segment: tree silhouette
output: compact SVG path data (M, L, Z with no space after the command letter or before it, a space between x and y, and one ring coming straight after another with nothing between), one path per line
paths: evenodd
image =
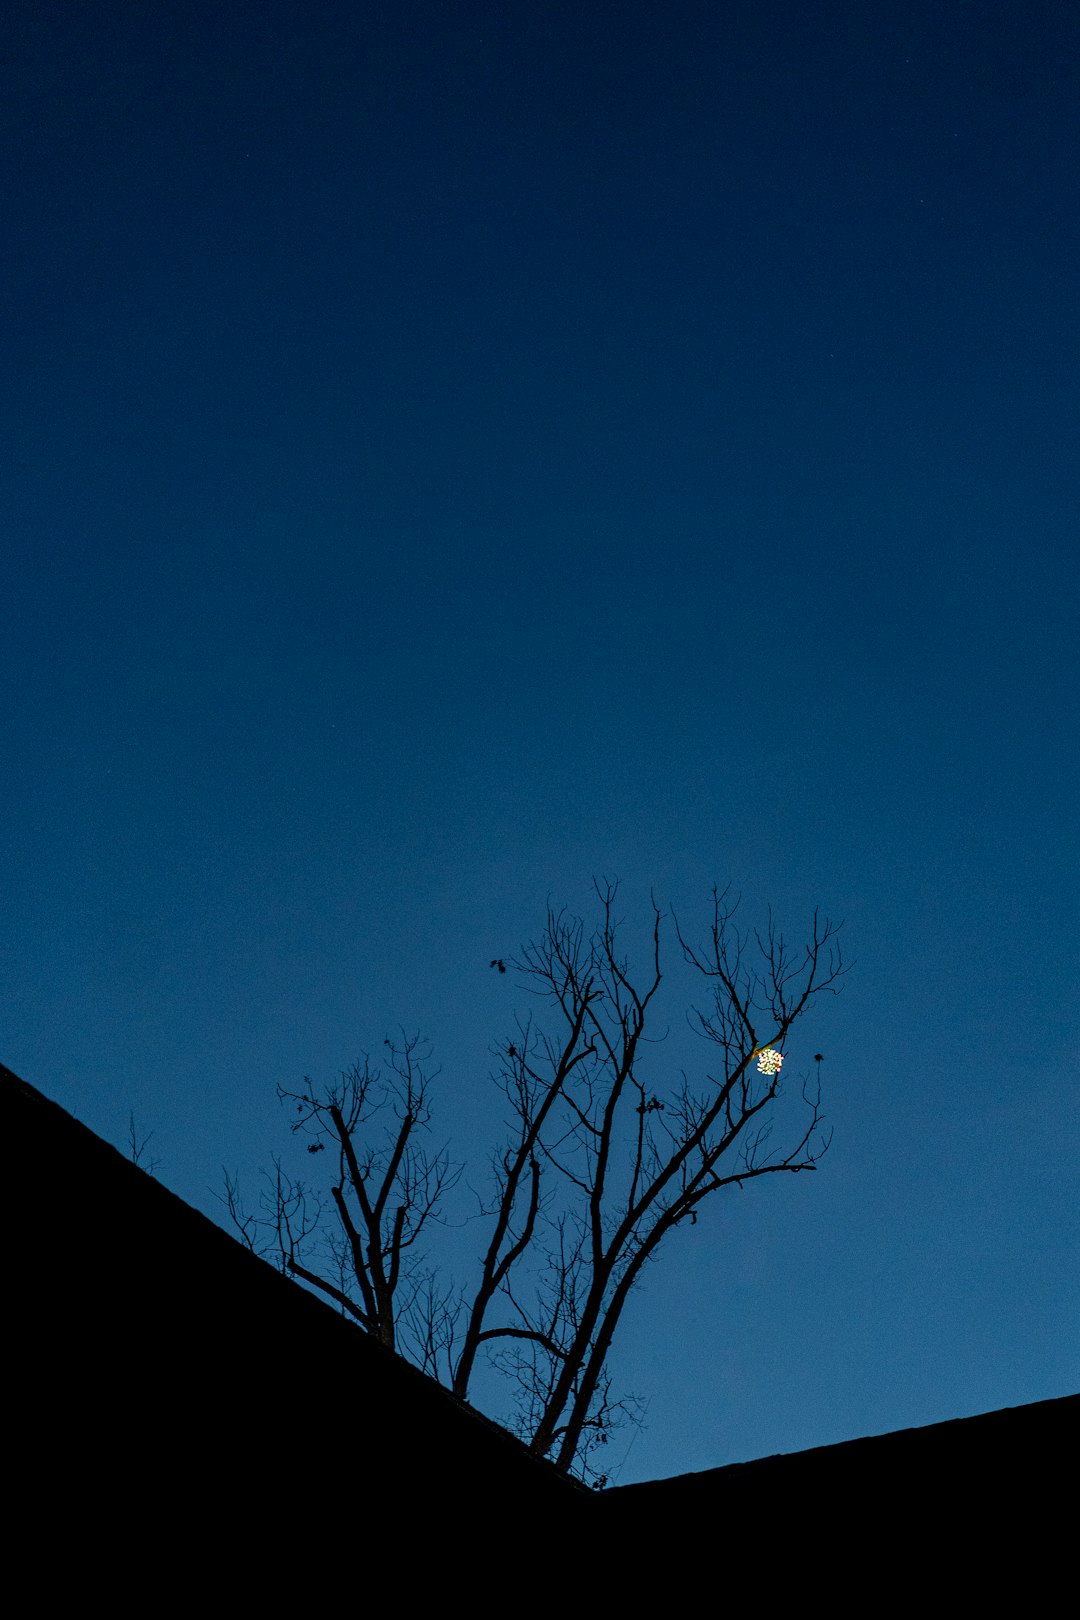
M618 885L594 883L603 918L589 939L581 921L548 908L545 933L508 964L556 1016L553 1034L518 1018L516 1039L500 1044L497 1080L512 1109L511 1137L492 1158L493 1190L480 1206L488 1231L472 1291L441 1287L414 1247L460 1173L443 1149L431 1156L420 1143L431 1116L419 1035L387 1042L392 1073L385 1080L366 1060L321 1094L308 1079L299 1093L279 1087L279 1098L295 1109L291 1128L335 1149L339 1168L330 1190L338 1222L327 1238L320 1201L276 1166L258 1218L243 1212L235 1180L226 1179L226 1203L248 1244L268 1228L282 1268L330 1297L363 1327L468 1398L482 1348L517 1385L517 1430L536 1453L602 1482L590 1458L616 1424L635 1414L635 1398L613 1399L606 1364L629 1295L667 1237L712 1193L777 1173L812 1170L830 1143L822 1128L818 1053L815 1080L801 1084L806 1112L785 1147L770 1148L788 1033L822 992L839 993L842 964L834 926L814 913L808 943L790 951L770 915L765 933L741 934L732 921L739 902L714 886L707 940L695 949L672 916L684 961L710 983L711 1008L687 1014L692 1029L712 1047L715 1062L695 1086L685 1075L661 1096L642 1076L661 970L661 912L654 900L650 973L637 988L617 947L613 909ZM304 1245L319 1230L325 1237L320 1270L304 1258ZM388 1111L381 1135L375 1121Z

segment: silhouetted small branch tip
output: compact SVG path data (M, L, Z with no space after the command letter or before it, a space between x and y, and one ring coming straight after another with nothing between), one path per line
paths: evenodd
M138 1140L133 1111L129 1115L129 1129L128 1133L129 1151L129 1157L132 1163L152 1176L160 1164L160 1160L155 1157L147 1157L144 1163L144 1154L155 1133L150 1131L141 1141Z

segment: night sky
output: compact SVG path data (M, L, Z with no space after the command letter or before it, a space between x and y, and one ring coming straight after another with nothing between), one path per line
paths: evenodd
M616 878L630 965L648 967L649 891L701 938L714 882L741 890L747 926L774 910L794 942L817 904L843 927L851 973L788 1042L793 1089L817 1050L833 1145L817 1170L723 1193L678 1232L632 1302L611 1366L617 1385L648 1401L646 1428L611 1443L612 1481L625 1483L1071 1393L1078 1389L1077 511L1080 504L1080 7L1069 0L649 0L14 2L2 48L2 724L0 1059L119 1146L132 1110L167 1185L216 1219L223 1164L255 1195L272 1154L319 1179L290 1136L274 1087L333 1078L402 1029L424 1033L440 1066L436 1131L482 1189L503 1116L492 1051L532 1004L514 977L488 968L542 933L548 899L595 923L594 876ZM653 1087L709 1066L683 1011L706 1003L667 925ZM448 1228L439 1255L464 1282L486 1227Z

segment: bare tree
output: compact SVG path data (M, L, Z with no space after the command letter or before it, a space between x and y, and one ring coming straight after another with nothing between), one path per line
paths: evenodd
M267 1251L259 1233L270 1229L282 1269L324 1293L389 1349L397 1349L400 1323L411 1322L421 1299L419 1338L430 1341L429 1352L418 1357L423 1365L439 1346L439 1301L428 1272L410 1253L428 1222L439 1219L439 1203L461 1174L443 1150L432 1157L416 1139L430 1124L429 1088L438 1071L426 1074L418 1035L403 1037L400 1047L386 1040L393 1078L385 1079L367 1058L320 1095L309 1078L300 1092L278 1087L279 1100L294 1107L291 1132L312 1137L307 1151L314 1156L332 1145L338 1167L330 1189L340 1228L327 1236L321 1226L322 1202L304 1184L287 1176L277 1159L261 1199L262 1215L249 1215L242 1206L237 1178L226 1175L224 1203L247 1245L261 1254ZM325 1237L322 1271L313 1269L301 1259L305 1241L318 1231ZM372 1122L389 1109L394 1121L377 1148L369 1142Z
M738 902L714 887L707 940L695 949L674 922L684 961L710 983L711 1008L687 1015L692 1029L713 1049L714 1061L696 1085L685 1074L661 1096L645 1079L655 998L661 986L661 912L654 900L649 971L636 988L616 945L615 883L595 884L603 920L588 940L581 922L549 908L544 935L507 964L555 1014L556 1032L547 1035L519 1018L515 1038L499 1046L499 1084L510 1107L510 1140L493 1156L494 1189L480 1210L490 1226L473 1293L439 1291L432 1273L416 1269L399 1299L405 1257L456 1177L443 1151L432 1159L420 1153L412 1137L428 1123L427 1079L413 1056L418 1036L391 1051L397 1081L391 1098L397 1123L378 1152L367 1142L377 1078L366 1064L319 1101L309 1081L300 1093L278 1091L298 1112L292 1128L334 1143L339 1175L331 1190L340 1224L333 1281L299 1259L300 1240L314 1230L302 1194L278 1172L268 1204L283 1266L326 1294L392 1348L397 1324L410 1321L412 1357L467 1399L482 1350L517 1382L518 1430L535 1452L596 1479L590 1454L637 1405L631 1396L613 1400L606 1364L627 1299L663 1242L711 1194L773 1174L814 1169L826 1147L818 1079L802 1081L804 1113L784 1145L771 1148L786 1040L793 1025L826 989L836 994L843 971L834 927L814 914L808 943L790 950L770 917L765 933L741 934L733 920ZM229 1208L242 1227L233 1186Z

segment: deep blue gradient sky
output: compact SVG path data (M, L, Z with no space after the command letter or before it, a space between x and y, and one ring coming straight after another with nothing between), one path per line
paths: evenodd
M592 875L618 876L627 950L645 966L650 890L700 932L712 882L735 881L751 924L771 905L794 937L816 904L840 919L854 972L788 1048L795 1075L818 1049L834 1144L815 1176L769 1178L685 1226L634 1301L613 1361L617 1384L650 1400L646 1429L609 1459L621 1484L1063 1394L1078 1389L1077 511L1080 504L1080 8L1066 0L733 0L606 4L585 0L16 4L3 60L2 643L1 1059L112 1141L153 1130L161 1180L212 1216L223 1163L251 1188L273 1152L293 1153L274 1085L333 1077L402 1026L423 1031L442 1065L440 1125L480 1184L501 1116L490 1050L529 999L487 965L541 932L548 897L591 919ZM681 1020L695 992L671 951L654 1085L708 1062ZM445 1241L462 1280L480 1240L473 1226Z

